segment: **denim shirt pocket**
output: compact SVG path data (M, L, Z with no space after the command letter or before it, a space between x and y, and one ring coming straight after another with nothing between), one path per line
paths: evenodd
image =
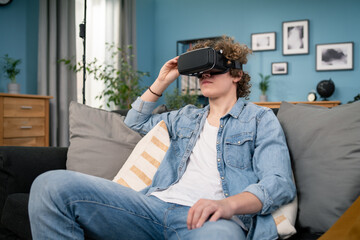
M177 137L182 138L190 138L193 132L193 130L189 128L184 127L180 127L177 131L176 133Z
M176 132L176 135L174 141L172 142L174 149L175 153L179 156L182 156L184 153L186 149L185 149L188 144L191 137L194 131L193 129L188 128L184 127L180 127Z
M253 153L253 146L254 134L251 132L244 132L231 136L225 139L225 149L224 153L225 163L230 166L241 169L245 169L251 167L252 161L251 161Z

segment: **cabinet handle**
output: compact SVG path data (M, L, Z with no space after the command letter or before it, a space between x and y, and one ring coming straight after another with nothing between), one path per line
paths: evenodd
M32 126L21 126L20 129L32 129Z
M32 106L21 106L21 109L32 109Z

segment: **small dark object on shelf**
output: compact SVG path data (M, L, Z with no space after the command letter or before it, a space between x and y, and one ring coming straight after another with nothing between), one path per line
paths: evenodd
M360 92L359 94L355 96L353 100L348 102L348 103L352 103L358 101L360 101Z
M323 99L324 101L328 100L326 98L330 97L334 92L335 90L335 86L334 82L330 79L328 80L323 80L318 83L317 87L317 91L318 93Z

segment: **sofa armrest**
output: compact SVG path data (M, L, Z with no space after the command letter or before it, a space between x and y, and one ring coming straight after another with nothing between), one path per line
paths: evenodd
M2 217L5 203L8 198L8 196L14 193L29 193L31 185L35 178L39 175L49 170L62 169L66 169L67 148L53 147L22 147L0 146L0 217ZM17 239L17 237L10 237L14 234L10 232L0 223L0 238L13 239Z
M66 169L67 148L55 147L20 147L0 146L0 212L6 199L7 195L14 193L29 193L31 185L35 178L39 175L49 170L62 169Z

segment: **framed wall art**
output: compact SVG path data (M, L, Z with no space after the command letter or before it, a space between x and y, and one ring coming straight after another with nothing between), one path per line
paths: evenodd
M251 45L252 51L263 51L276 50L276 33L274 32L267 32L265 33L257 33L251 34Z
M309 52L309 20L301 20L297 21L283 22L283 55L287 55L308 54Z
M272 70L271 69L272 75L283 75L288 74L288 62L273 62L271 66Z
M342 70L353 70L353 48L354 42L346 42L344 43L320 44L316 44L316 71L321 71Z

